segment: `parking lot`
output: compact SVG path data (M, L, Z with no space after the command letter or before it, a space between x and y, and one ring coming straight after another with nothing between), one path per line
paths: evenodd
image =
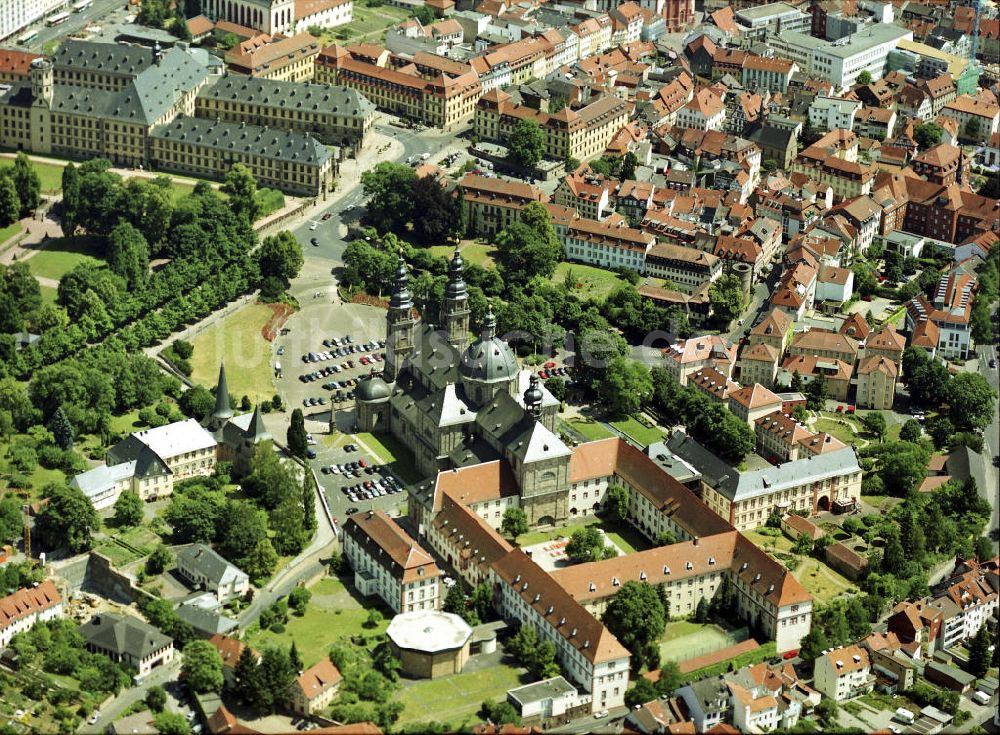
M371 306L333 303L328 293L319 291L320 297L298 296L302 307L287 323L288 332L279 336L274 343L274 364L280 367L280 376L276 381L287 406L303 410L310 439L311 461L332 516L342 523L349 509L381 509L391 514L405 507L404 484L394 472L384 466L384 450L353 434L354 418L353 394L358 381L365 379L371 371L381 372L384 362L385 311ZM343 489L359 486L350 494Z

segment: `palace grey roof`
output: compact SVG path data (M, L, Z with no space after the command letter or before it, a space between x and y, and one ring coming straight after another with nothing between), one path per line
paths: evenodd
M199 145L228 153L243 153L271 159L297 163L302 165L320 167L330 158L330 151L315 138L295 132L239 123L233 123L186 117L179 117L172 122L156 126L150 133L150 139L170 140L192 145Z
M520 371L513 350L507 342L497 337L481 338L471 344L462 356L459 372L466 378L489 383L509 381Z
M342 117L366 118L375 112L375 106L356 89L342 86L274 80L238 75L227 75L201 89L198 98L211 99L229 102L252 103L269 107L284 108L291 110L332 113Z
M148 48L110 43L99 43L67 39L57 49L52 58L54 69L71 69L75 72L92 72L117 73L130 76L137 76L155 63L154 51Z
M833 451L807 457L773 466L767 466L742 472L731 466L682 432L674 432L667 444L671 452L692 465L703 475L703 481L731 501L736 502L762 494L800 486L807 483L861 471L857 455L853 447L849 446Z
M191 604L181 604L176 609L178 617L198 631L209 635L218 634L224 635L238 627L238 622L217 610L212 610Z
M117 655L126 655L139 660L171 645L171 639L149 624L134 617L117 615L110 613L102 613L94 617L80 628L80 633L88 644Z
M391 391L388 385L382 377L375 375L367 379L359 380L356 390L357 399L361 401L374 401L387 399L391 395Z
M91 500L114 486L116 482L135 475L136 467L136 461L131 461L113 465L101 465L73 477L70 482L70 486L78 488Z

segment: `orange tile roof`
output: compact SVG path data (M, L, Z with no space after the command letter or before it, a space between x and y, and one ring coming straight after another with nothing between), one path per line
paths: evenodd
M841 675L868 668L870 664L867 651L856 644L835 649L823 654L830 664L832 669L837 675Z
M894 378L898 375L898 368L895 362L881 355L872 355L861 360L857 370L858 375L869 374L876 371L883 373L888 376Z
M782 399L769 389L758 383L744 387L730 394L730 399L751 410L757 409L765 406L772 405L780 406L782 403Z
M40 613L62 603L63 600L52 580L45 580L36 587L20 589L0 600L0 630L5 629L13 623L28 616Z
M372 549L372 545L387 556L392 564L391 573L406 583L419 579L432 579L442 574L431 556L382 510L358 512L348 518L344 525L344 533L349 534L364 547L368 553L376 558L380 558L379 552Z
M516 480L508 462L500 460L490 462L482 463L439 472L435 480L434 496L436 508L440 508L441 499L448 494L458 502L465 504L471 504L489 500L519 495Z
M327 656L306 670L296 678L295 684L302 692L306 699L310 701L323 694L331 688L339 685L342 679L340 671Z
M775 364L780 356L779 350L771 345L763 343L756 343L746 347L741 354L740 359L742 360L764 362Z

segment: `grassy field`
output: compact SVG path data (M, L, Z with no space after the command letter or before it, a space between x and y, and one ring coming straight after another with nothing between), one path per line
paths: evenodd
M20 222L15 222L5 227L0 229L0 244L17 235L23 230Z
M662 660L679 662L707 654L740 642L746 637L746 629L728 631L715 624L701 624L690 621L668 622L660 647Z
M591 297L601 299L605 298L618 286L627 282L614 272L591 266L578 263L560 262L557 266L554 274L551 280L555 283L561 284L565 282L567 274L571 272L575 287L574 292L581 297Z
M320 37L322 45L327 45L336 41L349 40L353 42L367 41L376 42L382 39L386 30L391 27L396 25L412 15L406 9L387 5L376 7L371 7L363 3L358 3L354 6L352 22L346 26L324 30Z
M81 263L88 263L99 266L105 262L97 257L94 240L87 238L77 237L72 239L64 238L49 240L45 248L38 251L27 261L33 274L40 277L57 280Z
M262 337L261 330L271 316L271 308L261 304L250 304L214 323L192 340L194 347L192 358L192 380L212 389L217 381L220 362L224 360L229 389L237 398L247 394L253 402L271 398L274 392L270 362L271 351L269 343Z
M285 199L283 193L277 190L264 187L256 191L255 200L261 207L261 217L265 217L282 208L285 204Z
M257 631L247 642L258 651L269 645L277 645L286 648L295 640L299 641L301 654L306 667L312 666L326 655L330 645L340 639L358 635L369 636L384 633L389 621L386 610L382 610L382 619L375 628L366 628L363 624L368 616L368 609L375 606L374 599L364 607L339 579L325 578L310 587L313 595L304 616L290 615L284 632L279 634L271 631ZM305 641L309 645L300 645Z
M40 290L42 302L46 304L56 302L58 297L58 292L56 288L45 286L40 286Z
M593 526L600 527L605 533L607 538L627 554L650 548L649 542L627 524L604 517L600 517L591 515L547 530L531 531L518 537L517 544L522 547L535 545L560 538L569 538L574 531Z
M416 470L412 452L394 437L387 434L376 436L370 433L360 433L355 436L360 443L369 448L382 464L389 465L393 472L397 474L402 481L408 484L417 482L424 478Z
M56 193L61 191L61 183L63 170L63 166L55 164L37 162L33 162L33 166L39 175L42 193Z
M647 427L633 417L630 417L624 421L610 422L612 426L630 437L639 443L645 446L660 441L664 440L664 435L659 429Z
M812 427L815 431L828 433L847 444L851 444L860 443L860 437L856 434L847 426L840 423L840 421L849 421L847 419L818 418Z
M817 602L825 603L844 594L853 594L859 590L845 577L814 558L804 558L793 574L798 581L816 598Z
M614 435L606 426L594 420L580 417L565 420L565 422L568 426L580 434L587 440L593 441L613 437Z
M429 680L405 682L395 699L406 706L399 719L400 724L433 721L449 723L452 730L458 730L465 721L479 720L475 715L484 700L500 701L504 699L507 690L522 685L521 671L507 665L494 665L477 671L466 671L460 674Z
M476 264L485 268L490 268L494 266L493 254L497 251L494 245L470 240L463 240L460 245L460 251L463 259L468 263ZM454 251L453 245L440 245L429 248L434 257L445 257L450 259Z

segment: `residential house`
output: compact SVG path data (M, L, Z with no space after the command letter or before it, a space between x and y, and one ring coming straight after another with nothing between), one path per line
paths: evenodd
M36 586L19 589L0 599L0 648L5 648L16 634L29 630L37 623L64 616L64 601L52 581L48 579Z
M229 562L209 547L199 542L176 552L177 572L195 588L214 592L220 604L225 604L234 599L244 596L250 589L250 582L247 574Z
M894 326L890 323L886 323L882 328L868 336L865 340L864 357L877 356L886 357L901 368L902 358L906 345L905 337L897 332Z
M826 264L822 264L819 269L816 283L815 300L819 302L832 302L838 304L842 304L852 299L854 275L852 270Z
M705 336L683 340L663 349L664 367L681 385L687 385L687 376L692 372L705 367L713 367L728 378L732 377L732 371L735 364L737 349L724 338L716 335Z
M509 181L468 173L460 181L464 216L470 235L494 235L520 219L520 212L529 202L545 202L548 198L541 190L530 184Z
M894 402L896 383L899 371L897 363L882 355L872 355L862 359L857 369L857 405L862 408L881 410L891 410Z
M293 713L303 716L308 716L319 712L327 707L339 690L343 675L327 656L298 675L289 688L288 704Z
M871 673L871 665L868 650L857 645L852 645L826 651L814 661L814 688L825 696L837 702L849 700L872 691L874 684L874 677Z
M827 387L829 397L834 400L846 401L849 393L853 371L853 365L838 359L813 355L791 355L784 360L778 372L777 380L780 385L785 386L790 385L793 374L797 372L806 386L822 374Z
M778 365L782 353L776 348L768 344L758 343L745 346L740 354L737 366L739 370L738 375L740 382L744 384L751 384L758 383L766 385L773 385L777 374Z
M959 138L977 145L984 145L1000 127L1000 108L995 99L991 101L980 97L974 97L970 95L962 95L943 107L941 111L942 116L954 118L959 125Z
M856 116L862 107L861 103L855 100L836 98L818 95L809 108L809 120L814 129L825 131L830 131L838 129L853 130Z
M692 128L702 130L722 130L724 126L726 109L723 100L716 92L709 88L703 88L697 92L689 102L677 112L677 126L684 128Z
M114 661L126 664L137 670L137 678L144 677L157 667L168 664L173 660L174 652L173 641L153 626L135 617L110 613L97 614L79 629L88 650L108 656Z

